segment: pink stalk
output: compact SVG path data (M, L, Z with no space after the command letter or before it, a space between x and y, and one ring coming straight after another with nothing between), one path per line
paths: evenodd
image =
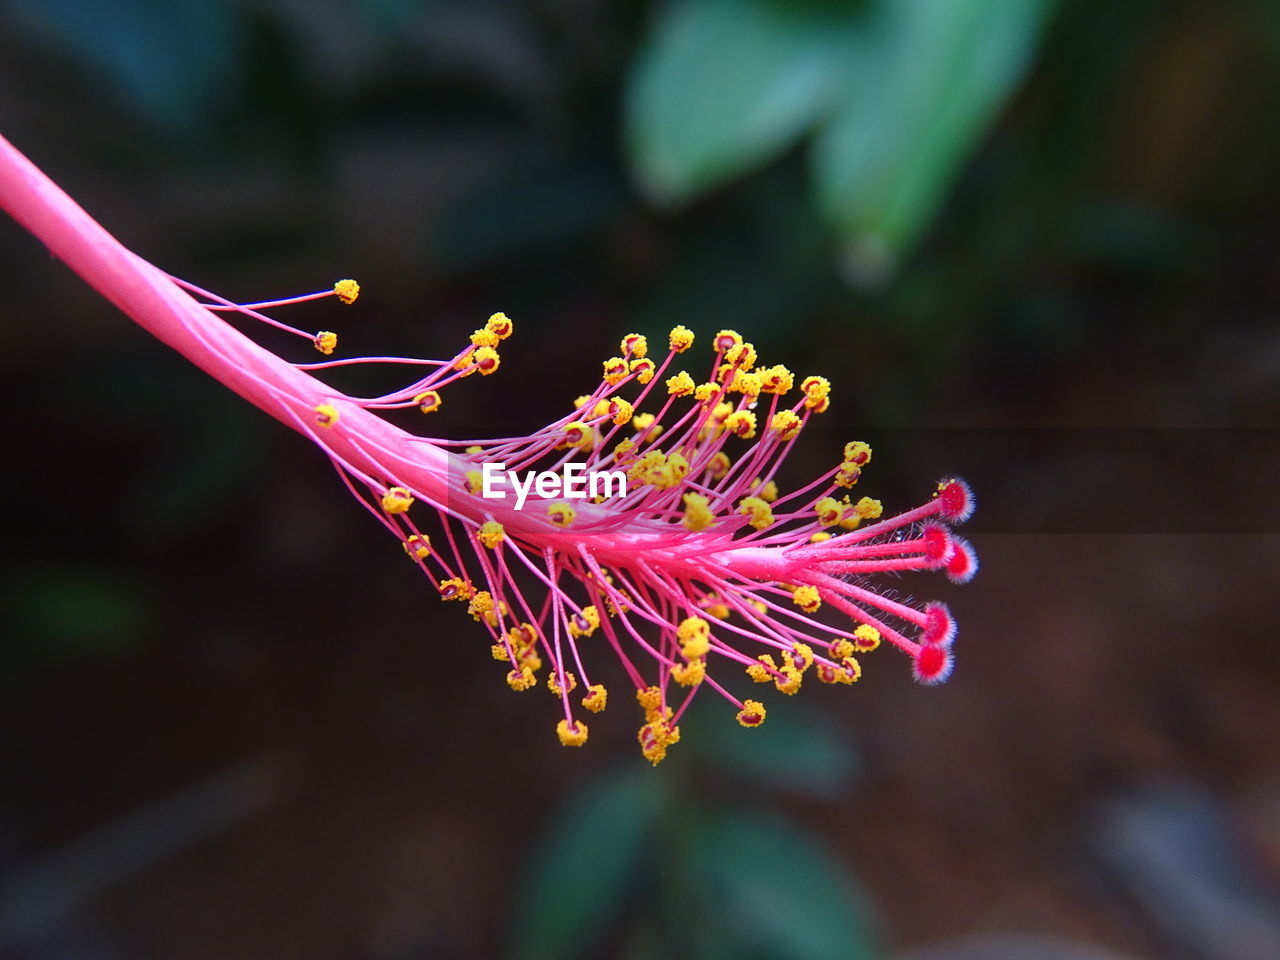
M11 145L0 137L0 205L84 280L145 329L247 400L319 445L350 490L433 579L442 598L460 600L491 636L493 657L507 663L507 681L516 691L532 687L545 658L551 662L547 684L561 704L560 741L576 747L588 738L574 704L596 713L606 705L606 688L588 681L586 662L597 629L622 663L645 715L638 737L644 755L656 764L679 738L678 719L704 684L727 698L745 727L759 726L766 714L758 700L740 700L709 674L708 655L790 695L811 667L824 683L851 683L862 674L854 653L869 652L883 639L910 655L917 680L935 683L949 675L954 624L944 605L901 603L874 589L870 574L939 569L960 583L977 571L977 555L945 525L967 520L974 498L962 480L942 480L932 500L884 520L878 500L836 498L856 484L872 453L864 443L850 443L839 466L781 498L772 479L810 419L829 406L829 384L820 376L806 379L794 404L782 399L794 386L786 367L756 367L755 349L730 330L715 335L711 370L700 386L685 370L662 379L694 341L692 331L675 328L664 360L649 360L646 338L630 334L578 408L528 436L482 441L461 454L460 443L417 436L387 422L375 410L414 406L429 414L441 406L441 390L461 378L498 370L498 347L514 326L497 313L448 361L379 356L292 364L263 348L222 319L228 312L264 322L311 340L326 355L336 348L336 334L301 332L260 311L333 295L351 303L359 287L344 280L331 291L240 305L170 276L126 249ZM475 470L500 459L511 469L559 469L570 462L627 473L628 495L594 503L530 493L525 505L478 496ZM357 363L397 365L427 371L405 387L371 399L350 396L313 377L312 372ZM434 544L410 513L425 506L436 512L444 544ZM658 413L641 422L635 409L652 396ZM824 620L832 609L849 620L832 626ZM545 590L543 601L530 603L529 589ZM621 395L635 384L642 387L632 401Z

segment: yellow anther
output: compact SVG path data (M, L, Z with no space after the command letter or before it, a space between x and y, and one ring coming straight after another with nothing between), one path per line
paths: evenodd
M485 328L500 339L506 339L513 333L514 325L505 313L499 312L491 315L486 323Z
M821 605L819 591L815 587L807 585L796 587L792 594L793 602L806 613L814 613Z
M593 446L595 439L595 431L589 424L579 421L573 421L564 426L564 438L557 447L561 449L572 447L583 449Z
M486 346L479 346L471 356L475 367L479 370L483 377L496 372L500 365L500 358L498 353L494 348Z
M834 485L844 488L850 488L857 484L861 473L861 467L851 463L845 462L840 465L833 481Z
M476 534L477 538L486 548L495 549L505 540L505 532L502 524L493 520L483 523Z
M738 513L749 517L748 525L757 530L763 530L772 524L774 520L772 510L768 503L757 497L746 497L739 504Z
M720 393L721 389L720 385L712 382L706 382L696 386L694 390L694 395L697 400L703 402L707 402Z
M687 372L682 370L676 375L671 377L666 380L666 385L668 389L669 395L681 397L691 395L695 389L695 384L692 378Z
M625 355L629 355L635 358L646 358L648 348L647 339L644 335L632 333L627 335L622 339L620 347L621 352Z
M553 671L548 676L547 684L548 688L554 695L559 696L565 693L570 693L577 688L577 683L575 675L571 672L564 672L564 687L562 688L557 672Z
M862 497L856 505L855 509L859 517L863 519L877 519L883 514L883 505L879 500L868 497Z
M430 538L425 535L413 534L404 543L404 548L406 552L411 558L424 559L430 556L431 552Z
M331 427L339 420L339 411L332 405L327 403L318 405L314 409L316 422L319 426L327 428Z
M795 438L803 425L802 419L790 410L783 410L774 415L770 424L771 428L782 441L789 441Z
M853 633L853 644L856 650L864 653L874 651L879 647L881 640L881 634L877 629L867 624L861 624Z
M825 497L818 501L814 507L818 522L824 526L834 526L840 523L843 517L843 507L840 502L831 497Z
M673 469L669 466L667 456L660 450L655 449L648 452L635 463L628 472L629 477L639 483L648 483L663 489L673 486L678 480Z
M710 509L708 498L704 495L692 492L684 494L683 501L685 506L682 524L689 530L696 532L709 528L714 524L714 512Z
M742 439L752 439L756 434L757 423L755 414L751 411L741 410L729 415L724 422L724 429Z
M714 349L718 352L726 352L737 346L741 345L743 341L741 336L735 331L731 330L721 330L717 334L713 342Z
M862 441L853 441L846 444L844 448L844 462L861 467L865 466L870 462L872 455L872 449L869 444Z
M654 414L650 413L635 414L632 420L632 425L635 430L640 431L645 431L654 424L656 418ZM654 435L661 431L660 427L655 431Z
M535 628L527 622L510 628L507 632L508 641L517 650L523 651L537 642L537 633Z
M583 707L588 710L594 713L599 713L605 709L607 702L607 689L601 684L595 684L588 687L588 691L581 701Z
M471 584L457 577L439 581L437 586L442 600L470 600L473 596L475 591Z
M422 413L431 413L439 410L442 404L442 398L438 391L431 390L419 394L414 397L414 401Z
M779 669L783 677L774 677L775 688L780 692L789 695L793 695L800 689L802 682L802 672L794 666L785 665Z
M762 381L762 391L769 394L782 395L790 391L794 383L794 375L788 368L782 365L776 365L759 371Z
M603 362L603 380L610 385L615 385L625 379L629 370L629 363L621 357L615 357Z
M533 670L528 666L517 667L507 673L506 678L508 684L513 690L520 691L526 690L533 686L536 682L536 678Z
M634 449L636 445L634 441L630 439L624 439L617 444L613 451L613 456L616 462L621 462Z
M313 343L316 350L325 355L331 355L336 348L338 339L337 334L331 331L320 331L314 336Z
M567 504L561 503L553 503L547 508L547 512L550 522L557 527L567 527L572 524L576 516L576 512L572 507Z
M641 746L643 755L655 766L665 758L669 746L679 741L679 729L670 727L667 721L660 717L647 723L639 729L638 740Z
M756 478L755 484L757 488L754 494L766 502L771 503L775 501L779 495L779 491L775 481L770 480L761 484L760 478Z
M595 605L588 605L579 613L575 613L569 617L569 633L574 637L591 636L600 625L600 614Z
M677 636L682 643L687 643L692 640L699 639L706 640L709 636L710 625L704 618L692 616L681 621L677 628ZM705 650L700 653L689 654L685 656L704 656Z
M817 668L818 677L823 683L848 685L857 681L861 675L861 667L857 660L850 656L845 656L833 665L819 664Z
M724 603L713 601L701 607L708 615L720 620L726 619L730 616L731 612L730 608Z
M472 344L477 347L482 347L495 348L499 344L500 340L497 336L486 328L481 328L474 331L471 335L470 339Z
M710 420L717 424L722 426L733 412L735 408L733 403L728 401L721 401L716 404L712 411Z
M678 353L682 353L689 349L694 343L695 337L694 333L688 328L682 325L678 325L670 330L669 339L669 345L671 350Z
M715 454L708 462L706 470L709 475L715 480L720 480L727 474L731 465L731 461L727 454L722 451Z
M666 490L678 485L681 479L675 468L668 461L650 472L650 481L657 489Z
M499 643L494 643L490 648L493 659L497 661L506 662L510 662L510 657L506 645Z
M822 532L817 532L812 534L809 538L809 543L819 543L831 539L832 535L830 533Z
M814 663L814 654L812 649L809 645L802 642L794 642L791 652L783 654L784 660L791 665L796 666L803 673Z
M740 370L735 374L732 384L729 388L730 392L739 392L750 398L756 398L762 391L762 382L760 376L754 373L745 373Z
M683 479L689 471L690 465L686 457L682 454L678 452L673 452L667 456L667 465L675 475L677 479Z
M737 714L737 721L744 727L756 727L763 723L766 718L767 712L763 704L754 700L748 699L743 701L743 707Z
M656 685L641 689L638 689L635 696L638 703L645 712L647 721L659 715L662 697L661 691Z
M474 495L481 495L483 488L483 475L481 471L477 470L465 471L464 478L464 485L467 491Z
M594 418L604 417L610 414L611 406L611 399L606 397L597 401L592 410L590 415Z
M690 687L696 686L702 682L706 674L706 664L704 659L694 659L685 664L677 664L671 668L670 675L677 684Z
M823 402L828 398L830 391L830 383L826 378L818 376L809 376L801 384L801 390L806 394L805 406L818 412L822 412L826 408Z
M653 378L656 368L652 360L646 358L642 359L631 360L630 369L631 373L635 374L638 382L643 385L649 383Z
M358 297L360 290L359 284L354 279L343 279L334 284L334 292L343 303L349 305L355 302Z
M414 501L411 492L403 487L396 486L388 489L381 499L381 503L385 511L390 514L402 514L408 511Z
M853 642L846 638L840 638L832 643L829 650L828 658L838 661L850 656L856 651Z
M608 412L614 424L620 426L624 425L631 421L634 414L634 407L630 402L620 397L614 397L609 403Z
M479 445L472 445L465 448L465 453L469 455L474 455L482 453L484 448Z
M535 674L542 666L541 658L537 654L536 647L527 647L520 651L518 657L520 665L527 667Z
M476 592L469 602L468 608L468 612L474 619L479 620L483 615L488 613L494 609L494 603L492 595L489 591L481 590Z
M754 346L748 342L740 342L726 350L725 359L727 363L737 367L740 371L749 371L754 365L757 359L757 354Z
M498 604L496 608L491 609L486 613L484 618L488 625L496 627L499 623L500 617L506 617L510 616L510 612L507 602L503 601Z
M574 405L575 409L580 409L592 399L591 395L581 395L574 400Z
M773 673L776 669L776 665L771 654L763 654L757 657L757 662L751 664L746 668L746 672L751 679L758 683L771 682L773 678Z
M690 662L704 658L710 650L710 639L707 634L693 636L684 640L681 651L684 658Z

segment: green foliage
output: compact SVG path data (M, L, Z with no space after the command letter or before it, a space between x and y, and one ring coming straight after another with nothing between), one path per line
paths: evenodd
M877 280L920 239L957 173L1029 65L1053 0L882 0L850 4L797 4L766 0L680 0L661 9L633 69L627 101L627 142L634 174L650 197L669 204L687 201L769 161L807 133L815 134L811 155L814 186L821 210L850 254L854 280Z
M64 664L111 657L138 647L146 640L153 611L152 599L141 584L112 572L89 566L65 565L28 569L9 580L4 598L4 633L15 643L8 649L11 670L14 659L33 664Z
M690 867L695 871L704 909L718 922L693 924L698 943L693 955L703 958L785 958L789 960L869 960L877 955L869 934L868 911L860 892L812 834L775 815L754 812L707 811L694 835Z
M808 794L819 798L834 799L846 794L853 783L858 769L856 754L848 738L841 735L839 724L817 713L802 703L789 701L769 713L767 723L747 732L737 723L732 711L721 709L718 703L692 713L682 744L702 762L729 775L743 778L755 785Z
M671 203L686 200L774 157L816 121L836 91L840 76L842 18L833 19L802 5L736 0L693 0L663 7L633 69L627 100L628 145L640 183L655 201Z
M185 0L175 3L164 0L6 0L5 7L28 29L110 87L115 88L148 119L173 128L194 127L203 120L202 109L224 92L234 73L238 48L235 42L239 14L235 5L218 0Z
M526 903L515 925L516 957L566 960L590 954L611 930L614 940L626 939L628 957L695 956L702 958L793 958L797 960L860 960L872 956L867 912L862 896L839 862L824 851L817 837L781 817L708 796L728 786L732 797L744 795L737 785L749 783L753 798L767 797L770 790L805 793L833 801L846 792L857 768L854 752L848 741L789 702L761 728L745 732L725 709L694 710L683 724L684 739L658 771L630 767L573 794L545 837L521 891Z
M1049 0L948 0L944 4L901 1L883 4L883 16L874 28L876 41L864 45L865 58L850 57L849 95L815 139L812 164L821 207L850 248L854 268L874 279L893 258L907 251L932 219L953 178L1025 71L1050 5Z
M577 792L547 834L535 859L521 900L522 911L516 922L518 955L527 960L568 960L591 946L618 915L625 895L633 889L664 806L664 781L646 770L633 767Z

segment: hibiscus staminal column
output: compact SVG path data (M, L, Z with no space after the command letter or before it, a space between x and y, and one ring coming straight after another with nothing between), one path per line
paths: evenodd
M752 681L794 695L810 672L826 684L851 684L861 677L860 657L887 643L908 655L917 681L932 685L950 675L955 624L945 604L901 602L876 587L877 576L936 570L961 583L977 572L976 553L950 529L970 516L974 497L962 480L944 479L920 506L888 516L879 500L851 495L872 457L869 445L852 440L832 467L801 488L783 494L775 477L809 422L832 404L830 382L816 375L797 383L788 367L760 365L755 348L733 330L718 331L697 375L684 361L695 342L694 332L678 326L666 336L665 351L652 357L646 336L629 334L603 366L600 381L555 420L525 436L460 440L409 433L380 416L384 409L416 409L430 419L457 381L499 371L499 349L515 330L510 318L497 312L448 358L364 357L289 361L264 349L228 322L228 317L265 323L300 337L328 358L337 350L337 336L291 328L262 311L331 295L351 304L360 290L353 280L301 297L239 304L171 276L124 248L7 142L0 138L0 204L78 274L146 329L248 400L320 446L356 498L399 542L444 599L464 604L516 692L545 686L557 702L556 736L568 747L587 742L586 714L605 710L610 692L592 673L602 656L616 657L643 716L637 736L643 753L655 765L680 738L680 718L705 687L728 701L744 728L760 726L768 713L761 699L740 699L730 688ZM532 490L519 500L484 497L486 469L500 463L509 471L561 471L569 465L626 475L627 493L584 500ZM319 380L317 374L355 364L414 370L409 383L375 397L355 397Z

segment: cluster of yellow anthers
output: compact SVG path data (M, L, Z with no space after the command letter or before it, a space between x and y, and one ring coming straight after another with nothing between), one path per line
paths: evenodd
M876 501L842 493L856 484L872 453L863 443L847 444L842 461L796 491L779 490L777 470L810 419L830 406L830 383L817 375L803 379L793 400L794 377L787 367L759 365L755 348L729 329L712 337L710 369L701 375L671 367L695 342L683 325L670 331L665 359L650 358L645 336L630 334L604 364L600 384L568 414L525 437L463 442L412 435L377 415L386 409L440 410L442 388L476 372L487 376L500 368L499 345L514 329L506 315L494 314L455 357L443 361L381 356L291 364L252 341L222 319L229 310L305 337L327 358L338 350L335 333L298 331L262 314L264 308L334 296L350 304L360 292L353 280L307 296L262 303L234 303L166 274L124 247L0 137L0 203L54 254L156 336L271 415L318 443L362 502L403 543L407 556L437 582L441 598L459 600L488 634L513 690L531 689L545 660L549 665L547 687L561 703L560 740L574 747L587 741L587 729L574 710L600 711L609 699L604 685L589 678L588 660L607 647L620 665L645 716L638 737L645 756L656 763L679 738L679 720L697 692L709 687L732 703L746 728L763 723L766 708L757 700L740 700L720 683L728 671L793 695L810 669L827 683L851 683L861 675L855 655L887 642L909 655L917 681L936 684L951 671L954 622L942 603L906 604L873 589L875 574L937 569L962 582L976 571L976 555L948 526L966 520L974 505L966 484L948 477L925 504L887 518ZM477 492L475 474L498 460L510 471L559 471L572 461L589 471L623 472L631 483L626 494L570 504L538 487L522 508ZM315 378L316 371L358 363L404 365L428 372L403 389L373 398L353 397ZM423 505L436 512L441 530L436 544L416 523Z
M588 680L587 656L606 645L622 666L644 715L638 738L644 756L656 764L680 737L679 720L697 692L709 687L731 701L744 728L762 724L767 708L757 699L738 700L721 682L727 664L787 695L797 693L808 670L825 684L852 684L863 673L858 658L887 641L911 655L917 680L938 683L950 672L953 623L942 603L912 607L870 590L868 578L878 572L941 569L960 581L977 569L972 549L939 521L960 522L972 510L972 496L961 480L944 480L929 503L886 520L879 500L848 495L871 459L871 448L860 440L846 444L840 462L806 486L784 495L774 477L809 418L830 407L830 382L807 376L790 402L796 379L786 366L759 366L755 348L734 331L721 330L712 341L714 357L705 380L669 367L694 344L694 333L681 326L669 332L667 357L655 363L643 334L624 337L619 355L604 361L600 385L574 401L572 412L527 436L496 441L421 440L434 448L463 448L447 456L445 491L363 478L377 499L384 522L402 538L407 555L437 581L442 599L467 602L469 614L490 634L492 656L506 665L506 682L515 691L534 689L545 660L551 665L544 685L563 705L556 733L563 744L576 747L587 741L587 724L573 715L575 702L590 713L603 710L609 698L604 684ZM626 496L597 496L574 507L560 497L532 493L523 510L483 496L485 462L502 462L504 468L555 473L570 463L626 474ZM510 318L495 313L461 353L428 377L368 405L439 410L439 387L461 376L498 369L497 345L514 331ZM441 550L408 519L417 500L435 507L445 531ZM331 427L337 413L317 410L317 424ZM537 602L529 596L530 582L544 592ZM824 607L844 623L826 623Z
M819 375L802 379L796 400L786 401L796 379L786 366L759 366L755 347L732 330L721 330L712 341L714 358L705 380L669 367L694 344L694 333L680 325L669 332L667 357L655 364L644 335L628 334L616 356L604 361L600 385L574 401L574 411L528 436L491 442L419 439L431 449L464 448L444 456L444 489L369 476L330 452L341 470L366 484L411 559L436 579L442 599L465 601L471 616L489 632L493 657L508 665L506 681L516 692L534 688L545 657L552 663L545 686L563 705L556 732L564 745L579 746L587 740L587 724L575 717L570 697L583 677L582 709L599 713L608 701L605 685L589 682L583 654L604 640L623 666L645 718L637 736L645 757L657 764L680 736L678 721L699 689L710 687L733 703L744 728L761 725L767 712L760 700L739 700L712 675L709 658L736 664L753 680L792 696L810 668L823 684L851 684L861 677L860 656L887 640L911 655L917 680L938 683L950 672L953 623L943 604L914 608L876 593L865 585L869 574L940 568L962 581L977 568L973 550L938 520L961 521L972 508L972 496L962 481L944 480L930 503L886 520L879 500L849 496L871 458L871 448L860 440L846 444L841 462L810 484L783 496L774 476L809 419L830 407L830 383ZM484 497L484 463L501 461L505 467L554 472L578 461L584 470L623 472L628 482L626 497L595 496L577 508L538 489L524 512ZM440 410L442 386L477 372L491 375L501 364L497 348L515 329L501 312L472 334L465 349L404 390L359 403L366 408ZM436 508L448 548L439 552L408 516L418 500ZM341 417L334 403L315 406L315 425L332 430ZM824 605L854 624L841 628L815 618ZM547 591L540 605L529 601L523 581L532 579ZM337 338L326 331L315 337L317 349L330 354ZM359 287L345 280L333 292L350 303ZM744 641L767 649L752 656L741 649ZM636 660L648 661L657 674L648 676ZM652 641L639 628L657 627ZM639 395L620 394L633 384Z

